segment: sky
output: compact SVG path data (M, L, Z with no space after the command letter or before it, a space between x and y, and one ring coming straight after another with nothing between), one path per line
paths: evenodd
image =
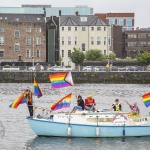
M52 5L52 7L73 7L76 5L86 5L93 8L94 9L94 13L102 13L115 12L113 13L122 12L134 12L135 14L135 27L139 27L141 28L146 27L150 27L150 21L149 17L150 13L150 0L3 0L3 1L1 0L0 5L0 6L11 7L21 7L22 4L45 4Z

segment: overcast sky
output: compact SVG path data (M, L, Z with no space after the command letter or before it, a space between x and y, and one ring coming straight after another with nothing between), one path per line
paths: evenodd
M1 6L16 7L20 7L22 3L23 4L48 4L53 6L51 7L72 7L76 5L87 5L90 7L94 8L94 13L98 13L115 12L134 12L135 14L135 27L150 27L150 18L149 20L150 12L150 0L1 0L0 5Z

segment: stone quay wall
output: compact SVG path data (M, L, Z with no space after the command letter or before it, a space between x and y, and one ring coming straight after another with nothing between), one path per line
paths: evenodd
M79 83L104 83L113 84L111 83L118 84L150 84L150 72L72 72L72 75L74 83L78 84ZM32 83L35 76L38 83L48 83L50 82L49 77L50 74L57 73L55 72L17 72L6 72L2 71L4 72L0 72L0 83Z

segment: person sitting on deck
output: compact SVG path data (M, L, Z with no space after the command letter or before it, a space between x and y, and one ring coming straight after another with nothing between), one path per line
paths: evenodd
M119 99L116 99L114 105L113 103L112 107L114 110L115 111L122 111L122 107L120 103L119 104Z
M86 98L88 99L85 99L85 109L91 111L95 111L95 105L96 105L95 101L92 97L92 95L90 95Z
M137 102L134 102L132 106L126 99L125 101L129 106L131 110L130 115L133 119L135 119L139 117L140 111L138 105L137 107Z
M84 110L84 102L81 96L79 95L77 98L77 106L74 106L73 111L72 109L71 113L75 113L77 109L78 110L80 111Z

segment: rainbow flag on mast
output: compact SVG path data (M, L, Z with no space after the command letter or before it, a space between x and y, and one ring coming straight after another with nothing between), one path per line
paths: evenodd
M150 93L147 93L142 96L143 102L147 108L148 107L150 106Z
M51 87L52 89L61 88L75 85L73 83L71 72L60 72L62 73L51 74L49 77L51 83Z
M55 103L54 103L50 106L51 110L55 110L54 111L59 109L71 107L70 106L72 95L72 93L69 94L59 100Z
M38 97L38 98L42 96L43 95L41 90L38 84L35 79L34 77L34 85L33 83L34 91L34 95Z

